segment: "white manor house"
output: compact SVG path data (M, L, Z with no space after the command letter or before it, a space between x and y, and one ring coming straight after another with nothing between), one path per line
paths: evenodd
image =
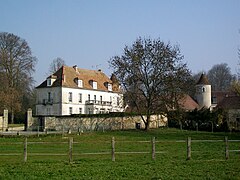
M78 68L77 66L70 67L66 66L62 66L59 70L50 76L42 83L36 88L37 97L36 104L36 116L46 116L48 115L59 116L75 114L93 114L115 112L123 112L123 95L120 88L119 84L115 76L113 74L110 79L100 70L90 70Z

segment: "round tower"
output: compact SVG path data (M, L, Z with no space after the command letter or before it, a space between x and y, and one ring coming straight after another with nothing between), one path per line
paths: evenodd
M211 86L208 80L206 75L203 73L200 78L196 85L196 99L198 103L200 108L206 107L204 108L210 108L211 106Z

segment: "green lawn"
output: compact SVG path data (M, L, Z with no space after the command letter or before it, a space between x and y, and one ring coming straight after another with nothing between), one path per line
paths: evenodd
M28 159L26 163L23 163L23 147L24 137L1 137L0 140L0 179L141 179L236 179L240 179L240 152L230 152L230 158L225 161L225 145L223 141L213 142L196 142L193 140L223 140L226 135L229 140L240 140L240 133L215 133L187 131L181 131L174 129L155 129L147 132L135 130L126 131L96 132L83 133L82 135L66 135L63 137L60 135L51 135L36 137L28 137ZM192 159L186 162L186 143L178 141L187 139L187 137L191 137L193 141L192 144ZM67 154L69 149L68 142L68 137L73 137L75 143L73 145L73 163L69 163ZM156 137L156 149L157 153L155 162L151 158L151 145L150 141L152 137ZM111 156L111 138L115 136L116 161L112 163ZM229 150L240 150L240 142L229 142ZM143 154L125 154L119 152L150 152ZM84 154L87 153L96 153L101 152L107 153L102 155L94 154ZM35 143L30 142L52 142L47 144ZM15 152L15 155L1 155L2 154L10 154ZM44 156L38 153L45 154Z

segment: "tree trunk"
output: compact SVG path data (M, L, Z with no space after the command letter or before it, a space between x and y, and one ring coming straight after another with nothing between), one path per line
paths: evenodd
M14 111L12 109L11 114L11 124L14 124Z
M145 122L145 130L144 128L145 131L149 130L150 120L150 115L147 115L147 118Z

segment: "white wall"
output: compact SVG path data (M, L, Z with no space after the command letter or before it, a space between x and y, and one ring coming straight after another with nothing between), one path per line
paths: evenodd
M79 114L79 108L82 108L82 114L88 114L89 112L89 108L93 108L94 113L99 113L101 107L102 108L103 108L112 112L121 111L123 111L122 105L123 103L123 99L122 101L123 96L124 95L112 92L111 92L95 90L89 90L76 88L57 87L53 87L49 88L38 88L37 90L36 111L36 115L70 115L69 108L72 108L72 114ZM90 93L90 100L94 100L94 95L96 95L96 101L100 101L100 96L102 96L102 101L112 102L111 106L105 106L93 105L95 106L89 105L85 105L85 102L88 101L88 96ZM43 99L48 100L48 93L51 93L51 98L53 101L53 103L43 105ZM70 91L72 94L72 102L69 101L69 95ZM79 102L79 96L80 92L82 95L82 102ZM119 102L118 104L118 100L119 98Z
M196 85L196 98L201 109L203 107L209 108L211 105L211 85ZM204 87L204 92L203 90Z
M82 108L82 113L84 114L88 114L88 108L93 108L90 106L85 105L85 102L89 100L88 97L89 94L90 96L90 100L94 101L94 95L96 95L96 101L100 101L100 96L102 96L102 101L112 102L112 105L110 106L104 106L103 108L107 109L111 109L111 111L122 111L122 108L120 108L122 105L123 101L121 100L123 96L122 95L121 93L120 95L117 93L104 91L92 90L81 89L65 88L66 87L62 88L62 105L63 103L62 110L62 115L68 115L69 113L69 108L72 107L72 113L75 114L79 114L79 108ZM72 102L69 102L69 92L73 93L72 94ZM82 101L80 104L79 99L79 93L83 94L82 95ZM119 106L117 101L119 97L121 103ZM95 106L93 107L97 108L99 107ZM96 113L95 110L94 113Z

